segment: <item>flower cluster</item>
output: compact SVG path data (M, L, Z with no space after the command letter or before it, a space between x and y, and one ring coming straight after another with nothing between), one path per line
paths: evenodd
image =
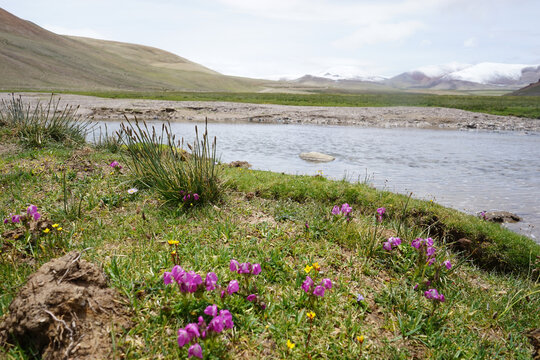
M332 288L332 283L330 279L326 278L322 279L319 285L315 286L315 283L312 278L308 275L303 283L301 287L307 294L316 296L320 297L324 297L325 291L326 290L328 290Z
M182 293L194 293L201 289L204 285L206 291L210 291L215 290L218 279L217 275L213 272L209 272L206 276L204 283L201 276L192 271L186 271L179 266L180 265L175 265L170 272L165 272L163 276L164 283L167 285L175 282L178 284L179 288Z
M438 292L436 289L432 288L424 292L424 296L428 299L435 301L444 302L445 300L445 298L443 294L438 293Z
M344 216L347 221L350 221L350 214L352 211L352 207L347 203L345 203L341 205L341 208L338 204L334 206L331 212L334 216L340 215Z
M257 275L261 273L262 269L261 270L261 265L257 263L253 264L249 263L250 262L240 263L235 259L231 259L229 268L231 272L236 272L239 274L248 274Z
M183 197L182 199L184 203L188 203L192 205L193 205L193 201L199 201L200 197L197 193L193 193L185 192L183 190L179 193L184 196Z
M427 239L420 238L416 238L416 239L412 241L411 246L415 248L423 255L425 254L427 256L426 261L428 265L432 265L435 261L435 258L436 250L434 246L434 242L432 238L425 238Z
M387 251L391 251L394 247L396 247L401 244L401 239L397 237L390 237L387 241L383 243L383 249Z
M219 334L226 329L232 329L234 326L232 315L228 310L222 310L218 312L218 308L216 304L208 306L203 313L213 318L207 324L202 315L198 317L198 323L190 323L184 328L180 328L177 333L177 340L179 347L183 347L195 340L194 344L191 345L188 350L188 358L193 356L203 359L202 348L198 342L200 338L203 340L215 334Z
M10 222L15 224L16 223L21 223L21 220L33 219L36 221L40 219L41 218L41 214L39 213L36 205L29 205L26 211L26 217L23 215L14 214L10 213L8 217L9 218L4 219L3 224L7 224Z
M376 210L377 214L377 220L378 222L382 222L383 218L383 216L386 212L386 208L382 207Z
M256 287L251 288L250 284L249 277L259 275L262 271L261 265L257 263L252 264L248 262L240 263L236 259L231 259L229 267L230 271L233 272L244 275L245 286L246 290L249 295L246 296L247 301L258 304L263 310L266 308L266 304L263 302L261 300L256 292ZM227 293L230 295L240 290L240 286L237 280L232 280L227 288ZM226 294L222 291L222 297Z

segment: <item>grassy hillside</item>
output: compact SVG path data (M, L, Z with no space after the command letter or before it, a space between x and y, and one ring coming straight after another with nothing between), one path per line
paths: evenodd
M2 89L19 90L90 90L94 89L105 90L138 90L157 91L168 90L205 91L209 90L228 91L256 91L262 87L263 81L225 76L168 52L145 46L115 42L57 35L0 9L0 76Z

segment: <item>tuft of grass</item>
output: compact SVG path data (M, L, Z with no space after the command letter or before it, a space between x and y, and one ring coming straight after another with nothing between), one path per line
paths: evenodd
M193 144L186 143L191 153L183 149L184 140L177 140L171 131L170 124L163 124L159 136L154 127L149 129L147 123L138 121L132 122L126 119L128 124L121 124L122 140L126 148L125 162L133 173L136 180L144 186L153 188L168 202L176 204L194 204L184 199L186 195L198 194L200 200L196 203L212 202L218 200L221 194L221 187L217 165L216 144L216 138L210 141L206 127L201 139L196 126L195 130L196 134Z
M84 121L77 114L78 107L67 105L62 110L59 106L60 98L54 101L54 94L52 94L48 104L44 106L39 102L33 107L28 103L24 103L21 96L16 97L13 93L11 99L7 102L3 100L0 105L0 126L4 126L11 127L21 142L31 147L41 147L50 142L60 143L70 146L83 143L85 142L86 134L92 124L88 121Z

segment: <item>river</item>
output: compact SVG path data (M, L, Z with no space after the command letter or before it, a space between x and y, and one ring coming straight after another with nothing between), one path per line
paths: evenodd
M209 135L217 137L217 148L221 161L228 162L238 160L248 161L254 169L288 173L314 175L321 171L327 178L368 181L377 188L405 194L412 192L414 197L429 200L473 215L481 211L502 210L513 212L523 218L522 222L504 225L533 239L540 243L540 133L437 130L395 128L391 129L336 126L265 124L238 124L210 123L208 127ZM316 151L332 155L337 159L328 163L310 163L299 158L300 152ZM174 133L189 140L194 137L194 123L176 123L170 123ZM109 133L119 129L119 122L106 122ZM161 122L147 122L154 125L161 127ZM204 129L204 124L198 123L199 129Z

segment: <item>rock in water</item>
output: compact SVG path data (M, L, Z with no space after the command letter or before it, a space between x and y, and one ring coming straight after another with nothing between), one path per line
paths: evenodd
M484 215L485 220L493 222L502 223L513 223L518 222L522 220L519 216L510 212L504 211L494 211L490 212L486 212Z
M335 160L335 157L325 154L317 152L304 152L299 155L301 159L306 160L304 161L319 162L329 162Z

